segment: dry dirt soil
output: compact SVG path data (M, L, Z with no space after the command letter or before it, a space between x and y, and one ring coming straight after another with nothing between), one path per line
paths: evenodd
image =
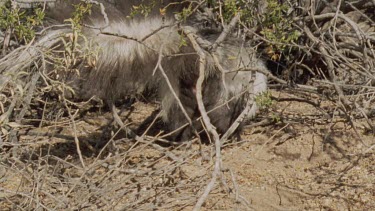
M120 134L122 130L105 130L105 126L109 123L111 116L109 112L96 111L87 113L76 120L74 125L67 119L52 123L36 129L28 130L20 128L20 143L2 147L0 165L0 210L191 210L211 178L214 162L214 153L213 144L199 144L197 140L177 145L156 142L150 137L136 141L128 139ZM241 135L241 140L226 143L222 148L222 172L213 190L204 204L201 210L375 210L375 140L374 135L365 130L365 123L362 119L354 121L354 125L347 124L338 114L334 116L334 104L322 102L321 107L317 108L307 103L286 101L273 103L272 108L259 114L255 122L259 122L264 119L275 119L274 123L247 128ZM120 117L134 129L154 110L156 106L136 102L131 112L124 112ZM297 97L290 94L273 92L274 97ZM104 137L114 137L107 143L99 142ZM76 141L80 141L80 152L76 146ZM327 114L328 109L333 113Z

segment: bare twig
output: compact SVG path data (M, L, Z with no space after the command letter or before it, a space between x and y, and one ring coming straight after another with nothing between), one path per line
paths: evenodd
M212 173L212 177L210 181L207 185L203 193L199 198L193 210L200 210L201 207L211 191L213 189L219 173L220 175L221 161L221 147L220 138L214 126L211 124L210 119L206 111L205 107L203 103L202 89L202 85L205 78L206 58L206 54L199 45L196 40L196 35L194 35L192 30L187 27L184 27L184 32L192 44L193 47L199 56L199 77L196 84L196 96L199 110L202 116L203 121L208 131L212 136L214 140L215 144L215 156L216 154L214 169Z
M211 52L215 52L217 48L225 39L235 26L238 22L240 19L241 15L239 12L238 14L234 16L229 24L229 25L225 26L223 31L214 43L213 43L211 48L210 49Z
M80 146L80 142L78 138L77 131L77 129L74 116L72 114L70 109L65 100L63 100L64 105L66 108L68 112L71 122L73 131L74 139L77 151L77 152L79 156L80 161L83 168L87 168L86 167L81 151Z

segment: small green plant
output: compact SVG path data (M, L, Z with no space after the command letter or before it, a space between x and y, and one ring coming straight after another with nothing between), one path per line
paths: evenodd
M223 11L223 16L224 20L229 21L230 21L233 16L237 14L240 10L240 5L238 5L242 3L242 1L237 2L236 0L225 0L224 3Z
M255 0L251 1L245 0L225 0L221 1L213 0L209 0L209 4L214 6L216 13L220 14L222 19L227 24L235 15L240 14L242 27L244 26L248 28L259 28L260 33L268 40L270 41L267 45L266 52L272 60L279 60L282 54L288 49L288 45L291 44L300 37L300 32L293 27L292 23L293 23L292 19L288 14L291 8L286 3L282 3L278 0ZM215 8L221 8L219 10Z
M156 4L156 0L154 0L146 4L145 2L144 4L144 0L141 0L139 5L132 5L131 12L129 16L131 18L132 18L137 15L140 14L146 17L149 15L154 8Z
M74 6L75 10L72 14L71 18L64 20L71 24L71 31L60 37L61 43L60 47L56 50L51 50L45 53L45 58L49 60L54 66L51 70L51 77L48 77L51 84L54 84L53 88L57 90L66 90L67 92L74 93L73 89L64 83L61 83L67 75L73 74L80 75L80 72L78 67L83 65L87 67L95 67L100 48L96 44L82 33L82 29L84 26L83 21L85 17L91 13L92 4L82 2Z
M71 18L70 18L64 21L71 23L72 27L73 30L78 32L79 33L81 32L82 26L82 22L85 16L91 14L92 4L90 3L82 2L72 6L75 8Z
M182 12L180 14L179 12L179 17L182 18L180 19L185 21L192 13L192 8L190 4L189 7L183 8Z
M82 22L85 16L91 14L92 4L90 3L82 2L72 6L74 6L74 11L71 18L70 18L66 20L65 21L70 23L72 28L72 33L67 34L66 36L68 39L67 41L63 39L62 40L62 41L64 45L64 56L63 60L65 69L68 70L72 67L74 67L81 56L82 52L81 53L82 48L79 43L78 41L80 38L87 39L83 36L82 31Z
M280 113L275 111L275 102L272 98L272 94L268 91L267 91L255 97L255 101L259 108L267 110L267 113L269 113L269 117L271 118L273 122L278 123L282 121L282 116L281 118Z
M29 10L22 9L15 7L11 7L10 2L9 2L0 7L0 26L1 30L4 30L7 35L14 39L20 43L27 43L31 41L35 36L35 28L42 25L45 16L44 11L40 8Z
M186 36L184 34L180 34L180 40L179 47L182 48L180 47L185 47L189 44L188 43Z
M277 123L281 122L282 119L278 113L274 113L270 115L271 118L273 122Z
M298 39L300 35L299 31L295 30L292 25L292 21L290 17L287 16L287 12L290 8L285 4L281 4L276 0L267 0L268 5L267 8L267 15L264 16L264 20L262 22L262 26L261 34L263 34L265 38L272 42L274 44L270 44L267 49L267 52L271 59L276 60L280 59L280 54L287 49L287 45L292 43Z
M257 7L258 1L238 0L228 0L220 1L220 2L216 0L208 0L209 4L213 6L214 9L215 7L216 12L222 16L222 20L227 23L235 16L239 13L241 15L241 19L243 23L252 23L255 16L254 14L257 10L253 9ZM217 8L221 8L218 11Z
M271 93L267 91L267 92L262 93L255 97L255 101L257 105L261 108L269 108L273 105L274 101L272 99L272 95Z

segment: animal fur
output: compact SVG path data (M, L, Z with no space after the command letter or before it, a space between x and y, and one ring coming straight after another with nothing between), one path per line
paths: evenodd
M89 98L95 95L109 102L113 102L129 95L141 94L147 90L155 90L157 97L161 102L163 113L163 119L169 131L172 131L187 123L186 119L160 70L155 68L161 52L163 56L161 63L171 85L191 119L195 120L200 116L195 97L195 87L198 76L199 58L189 43L185 46L181 46L181 34L179 34L177 26L166 27L156 32L161 26L171 25L175 22L173 14L178 8L162 17L156 12L151 13L148 17L138 16L132 19L126 18L129 13L130 5L137 4L130 0L116 1L117 5L105 4L110 24L101 33L99 29L84 28L84 34L98 46L100 50L95 67L88 67L83 64L80 68L80 76L67 76L67 80L72 84L79 98ZM249 47L239 48L239 40L226 41L217 49L216 54L225 72L224 74L215 65L212 57L208 52L203 97L207 111L212 110L209 115L213 124L221 134L225 133L232 123L243 110L247 100L254 100L254 96L266 90L267 79L263 74L250 71L234 71L240 68L256 68L267 69L263 63ZM72 8L66 1L58 1L53 9L49 11L49 16L55 20L60 21L70 16ZM85 24L99 28L105 25L103 15L96 10L85 20ZM173 138L177 140L185 140L192 136L191 128L188 127ZM123 35L140 40L149 35L142 43L121 37L109 35L107 33ZM213 42L216 35L202 35L206 41ZM198 120L193 126L199 131L203 128ZM250 116L255 114L257 107L254 102ZM241 95L245 90L249 90L251 95ZM56 32L50 31L42 40Z

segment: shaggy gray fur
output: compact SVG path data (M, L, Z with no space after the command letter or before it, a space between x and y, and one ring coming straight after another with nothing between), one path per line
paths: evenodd
M163 113L163 119L170 131L174 130L187 123L186 119L159 69L155 69L160 51L163 56L161 62L169 81L191 119L195 120L200 116L197 106L195 95L195 87L198 76L199 59L189 42L186 46L181 46L181 36L178 32L177 26L170 26L156 32L154 31L162 26L171 25L175 22L172 11L163 18L154 11L148 17L138 16L133 19L125 18L129 13L129 7L135 2L130 0L116 1L112 5L106 4L106 10L110 23L108 27L104 28L103 32L123 35L140 40L147 36L150 36L141 43L130 39L103 34L97 29L85 28L84 34L100 48L99 56L95 68L89 68L82 65L79 77L68 78L72 84L80 98L89 98L95 95L110 102L131 95L141 94L148 90L153 90L161 102ZM267 79L263 74L252 71L235 71L241 68L256 68L267 69L263 63L249 47L240 47L239 41L233 40L225 42L217 49L216 54L225 72L224 73L215 66L211 55L207 53L208 62L206 66L206 73L203 93L204 101L207 111L214 109L210 114L211 121L220 133L224 133L242 111L247 100L254 100L254 96L266 90L267 86ZM72 9L70 5L71 1L58 1L55 8L49 11L49 16L58 22L70 16ZM94 11L85 21L86 24L99 28L105 25L103 15L98 11ZM191 127L173 137L178 140L184 140L191 137ZM213 43L215 35L205 35L204 39ZM254 102L249 116L253 116L258 109ZM198 121L193 126L198 130L203 129ZM243 95L244 90L248 90L250 94ZM51 31L46 36L55 32ZM178 10L177 6L174 10Z

